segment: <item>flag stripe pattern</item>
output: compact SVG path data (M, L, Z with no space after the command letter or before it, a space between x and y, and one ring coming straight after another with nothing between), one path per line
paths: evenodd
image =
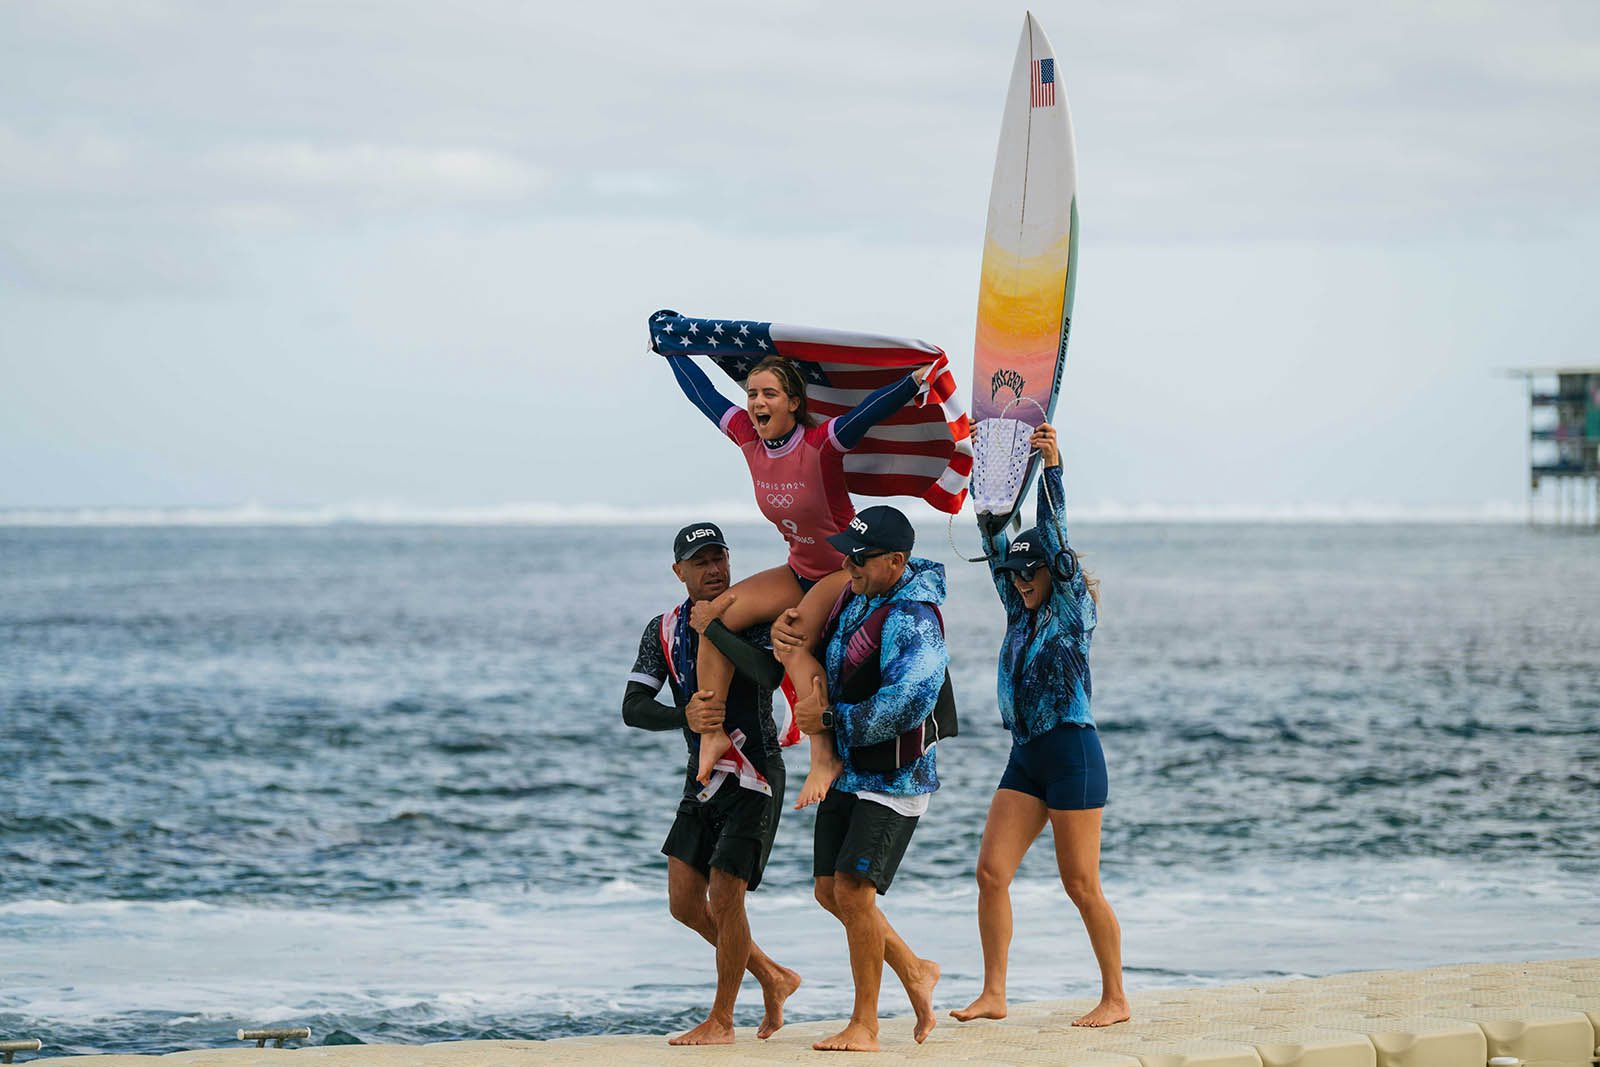
M1055 62L1053 58L1032 61L1031 107L1035 108L1055 105Z
M970 419L959 398L944 350L926 341L749 320L699 319L663 312L651 317L651 348L666 356L705 355L741 387L750 370L767 355L782 355L795 363L807 383L808 409L823 420L845 414L874 390L898 380L915 367L932 364L918 399L872 428L843 461L847 487L852 493L869 496L916 496L949 515L959 512L966 498L973 460Z

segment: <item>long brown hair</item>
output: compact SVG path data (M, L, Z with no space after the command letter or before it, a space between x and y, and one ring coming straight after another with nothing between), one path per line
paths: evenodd
M805 379L793 363L781 355L768 355L747 374L746 382L757 373L768 372L776 377L784 394L799 401L794 417L797 424L808 428L817 424L815 418L809 413Z

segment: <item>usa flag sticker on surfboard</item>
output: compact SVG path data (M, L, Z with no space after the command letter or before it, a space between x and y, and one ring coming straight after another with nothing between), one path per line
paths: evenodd
M1037 459L1026 444L1033 428L1054 415L1069 334L1077 260L1077 218L1075 147L1068 106L1054 49L1031 12L1026 17L1012 71L1002 122L990 197L978 302L972 410L975 457L970 491L981 526L997 531L1019 507L1036 471Z

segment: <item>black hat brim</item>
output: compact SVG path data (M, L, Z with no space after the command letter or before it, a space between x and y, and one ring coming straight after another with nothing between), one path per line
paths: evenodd
M689 551L682 555L677 557L676 562L682 562L692 558L708 548L718 547L727 551L728 547L725 542L718 540L696 542Z
M850 531L843 531L826 537L828 544L840 552L847 555L858 551L877 547L863 540Z

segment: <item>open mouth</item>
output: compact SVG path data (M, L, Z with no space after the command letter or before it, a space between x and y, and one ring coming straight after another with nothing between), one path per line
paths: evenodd
M765 427L770 423L772 416L768 413L759 413L754 416L756 422L758 426Z

